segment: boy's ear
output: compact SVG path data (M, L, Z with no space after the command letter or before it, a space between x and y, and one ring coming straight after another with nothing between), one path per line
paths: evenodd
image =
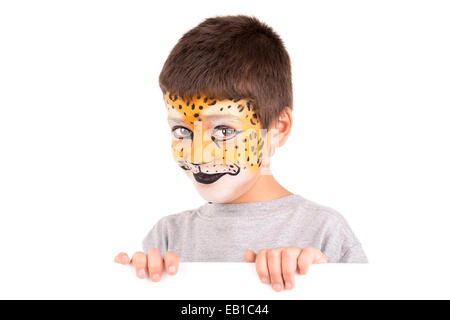
M277 119L274 120L269 130L271 139L271 144L272 150L271 155L274 151L274 148L282 146L286 141L290 133L292 125L292 109L287 106L283 110L280 114Z

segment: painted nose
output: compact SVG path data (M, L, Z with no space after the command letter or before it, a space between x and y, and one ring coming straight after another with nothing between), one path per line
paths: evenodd
M206 131L203 130L201 121L195 121L194 126L193 141L191 147L191 162L197 164L212 162L214 159L214 144L211 138Z

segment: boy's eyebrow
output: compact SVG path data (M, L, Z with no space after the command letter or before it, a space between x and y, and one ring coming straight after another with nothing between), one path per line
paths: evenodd
M206 115L202 115L201 118L207 120L205 121L222 120L233 120L238 121L242 120L238 116L231 114L208 114ZM179 117L176 117L169 114L168 119L169 122L184 123L183 119Z
M170 125L170 123L185 124L185 123L182 119L177 117L172 117L170 116L167 118Z
M221 120L225 119L236 120L240 121L241 119L241 118L235 115L231 114L205 114L207 115L202 115L202 119L203 118L207 120Z

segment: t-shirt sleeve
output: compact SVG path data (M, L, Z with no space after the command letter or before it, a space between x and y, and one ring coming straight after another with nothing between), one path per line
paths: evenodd
M364 252L360 243L358 243L350 247L342 254L339 262L342 263L368 263L368 260Z
M324 239L322 250L326 257L328 262L333 263L368 263L368 260L360 242L342 215L338 212L334 211L333 215L329 217L326 235Z
M160 251L163 258L168 249L168 237L166 221L165 216L156 223L143 240L142 244L144 252L147 253L149 249L156 248Z

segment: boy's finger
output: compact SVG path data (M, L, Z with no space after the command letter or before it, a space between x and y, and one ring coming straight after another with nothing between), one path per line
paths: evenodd
M284 282L285 289L292 289L294 285L295 281L295 275L297 268L297 260L300 254L302 249L298 247L287 247L282 250L281 256L282 274Z
M169 275L175 275L178 269L180 259L176 253L168 251L166 253L164 257L164 263L166 271Z
M272 285L272 288L276 291L281 291L283 288L283 281L281 273L281 249L277 248L273 248L275 249L270 249L267 254L267 260L270 277Z
M130 260L127 254L123 252L121 252L114 258L114 262L125 265L130 263Z
M256 271L260 279L263 283L269 284L270 282L270 277L268 269L267 260L267 249L263 249L258 252L258 253L255 259L255 261Z
M256 253L253 251L249 249L244 253L244 258L246 262L252 263L255 262L256 258Z
M137 252L133 255L132 260L132 262L135 268L136 273L137 277L142 279L147 277L148 274L147 269L147 256L142 252Z
M298 258L298 263L299 271L302 275L306 274L308 270L310 265L314 263L325 263L326 261L325 257L322 252L317 249L313 247L308 247L303 249Z
M160 280L162 276L163 264L163 260L161 256L160 251L156 248L150 248L148 252L148 267L150 275L150 279L155 282L156 282Z

